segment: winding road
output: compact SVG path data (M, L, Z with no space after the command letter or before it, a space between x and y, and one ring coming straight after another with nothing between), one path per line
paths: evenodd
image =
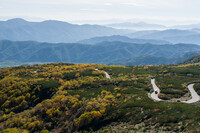
M188 86L189 92L190 90L191 96L192 98L190 100L186 101L182 101L180 102L186 103L190 103L188 104L194 103L200 101L200 97L194 89L194 84L189 84ZM150 95L152 99L154 99L156 101L165 101L167 100L163 100L158 97L158 96L160 92L160 90L155 83L155 80L152 76L151 78L151 83L154 90L154 92ZM110 75L105 71L102 72L104 72L107 79L111 79ZM98 71L99 71L97 67L95 70Z
M190 84L189 83L188 88L191 94L192 97L193 98L187 101L182 101L180 102L187 103L194 103L199 101L200 99L200 97L194 89L194 87L193 89L194 84ZM161 99L158 97L158 96L160 92L160 90L155 83L155 79L151 79L151 83L154 90L153 94L152 92L151 94L151 98L157 101L165 101ZM157 90L157 95L156 93Z
M200 97L194 89L194 87L193 89L194 84L190 84L189 86L188 84L188 88L191 94L192 97L193 98L187 101L182 101L180 102L187 103L194 103L200 100Z

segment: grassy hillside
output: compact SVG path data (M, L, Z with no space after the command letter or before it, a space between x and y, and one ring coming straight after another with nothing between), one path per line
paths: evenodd
M200 64L176 66L132 66L128 67L122 66L112 66L93 64L76 64L55 63L51 64L24 66L0 69L0 132L59 132L92 131L100 132L123 131L140 131L145 132L156 131L183 132L199 131L200 115L199 117L200 105L172 102L155 102L147 96L152 90L149 77L151 75L155 77L158 85L165 98L170 99L176 97L181 97L189 92L186 87L187 83L198 80L200 76L199 67ZM103 70L109 73L112 79L106 79ZM96 67L101 71L94 71Z
M181 62L180 64L186 64L199 63L200 61L200 55L195 55L197 56L194 56Z

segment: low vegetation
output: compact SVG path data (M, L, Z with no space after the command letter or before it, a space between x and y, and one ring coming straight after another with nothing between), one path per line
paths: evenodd
M154 131L186 132L199 131L200 117L200 106L193 104L176 103L168 102L156 102L149 98L148 96L152 89L149 76L155 76L157 84L161 89L163 98L168 99L181 97L188 93L187 84L191 82L197 82L200 76L199 64L180 65L178 66L131 66L127 67L123 66L112 66L93 64L80 64L52 63L54 64L35 65L15 67L0 69L0 132L17 132L21 133L32 132L39 132L43 133L54 132L84 132L94 131L98 132L139 131L147 132ZM111 79L107 79L103 71L109 72ZM196 84L196 87L199 88L200 84ZM94 71L97 67L100 71Z
M200 83L198 83L194 85L194 87L195 91L199 94L197 95L200 95Z
M200 61L200 55L194 55L196 56L192 56L192 57L181 62L180 64L186 64L199 63Z

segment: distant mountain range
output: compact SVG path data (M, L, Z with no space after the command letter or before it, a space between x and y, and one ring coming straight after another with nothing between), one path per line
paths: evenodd
M133 23L129 22L126 22L122 23L116 23L105 25L113 28L121 29L125 29L140 30L151 30L155 29L160 30L167 29L167 27L163 25L155 24L151 24L143 22Z
M200 28L200 23L196 24L181 25L167 26L159 24L154 24L142 22L126 22L122 23L114 23L106 25L107 26L114 28L121 29L125 29L140 30L161 30L172 29L187 30L195 29Z
M166 64L164 65L171 64L178 64L184 60L185 60L187 61L183 61L189 63L186 59L187 59L195 55L200 54L200 51L196 51L198 52L190 52L182 54L183 55L175 56L164 57L156 56L142 56L126 59L121 59L113 61L107 64L112 65L124 65L128 66L135 65L157 65Z
M118 41L132 43L143 44L147 43L156 44L175 44L179 43L200 44L200 31L199 29L185 30L169 29L170 30L165 30L161 31L157 30L136 31L138 32L129 33L123 36L119 35L107 36L100 37L96 37L79 41L78 43L89 44L94 44L106 41L110 42L114 41Z
M170 30L159 31L155 30L149 31L140 31L132 33L125 35L131 38L145 39L160 40L164 40L173 43L187 43L200 44L200 31L199 33L198 29L194 30L182 30L172 29L168 29Z
M13 19L6 21L0 21L0 67L10 66L22 64L27 64L55 62L82 63L95 63L110 64L133 65L146 65L175 64L195 55L200 54L200 45L194 45L196 44L200 44L200 29L196 28L199 25L183 25L179 27L187 28L191 27L195 29L185 30L172 29L164 30L149 30L139 31L121 30L99 25L79 25L58 21L52 20L40 22L29 22L19 18L17 19ZM159 28L166 28L166 26L153 24L141 23L134 24L130 23L122 23L120 24L114 24L108 26L125 26L138 28L141 27L148 29L148 27Z
M117 41L142 44L147 43L159 44L174 43L174 44L181 43L187 43L200 44L200 29L196 28L198 25L193 25L187 26L195 29L187 30L170 29L159 31L161 30L147 30L150 26L153 29L164 28L162 29L170 28L162 25L152 24L148 24L143 22L137 23L122 23L107 25L108 26L112 26L110 27L96 25L87 25L89 24L81 25L71 24L66 22L51 20L40 22L29 22L19 18L15 18L17 19L13 19L5 21L0 21L0 40L23 41L36 41L41 42L58 43L62 42L67 43L74 43L76 42L81 43L92 44L99 43L105 41ZM118 29L110 28L117 26L125 26L126 25L128 30L123 29ZM131 31L132 27L135 30L139 27L145 29L147 29L143 31ZM179 27L187 27L185 24Z
M97 44L103 42L111 42L116 41L129 43L144 44L148 44L146 43L151 44L170 44L170 42L166 41L159 40L147 39L143 39L131 38L124 36L116 35L112 35L114 36L110 36L96 37L92 38L79 41L78 42L78 43L85 44L90 44L92 45Z
M178 25L172 26L169 28L178 29L186 30L191 29L196 29L200 28L200 22L199 24L195 24L185 25Z
M60 42L65 42L70 43L68 42L73 42L98 36L120 35L129 32L124 30L119 30L108 27L97 25L78 25L72 24L65 22L52 20L40 22L29 22L25 20L18 18L15 19L13 19L6 21L0 21L0 40L24 41L29 41L29 40L33 41L46 42L51 42L55 43Z
M180 56L188 52L195 52L200 51L200 45L184 44L179 44L173 45L167 44L163 45L143 44L139 44L120 42L104 42L94 45L86 45L75 43L42 43L30 41L21 42L5 41L0 41L0 63L5 65L5 62L9 62L12 66L12 62L17 63L15 62L22 63L35 63L57 62L80 63L99 63L104 64L109 63L116 60L123 59L128 59L137 57L164 57L162 58ZM161 62L155 61L149 58L148 64L164 64ZM171 60L175 60L172 57Z

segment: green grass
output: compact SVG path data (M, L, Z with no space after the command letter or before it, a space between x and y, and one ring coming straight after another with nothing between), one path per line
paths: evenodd
M131 67L125 67L127 68L121 67L105 67L101 69L105 71L109 73L107 74L110 74L113 78L121 76L128 75L132 74L133 68Z

